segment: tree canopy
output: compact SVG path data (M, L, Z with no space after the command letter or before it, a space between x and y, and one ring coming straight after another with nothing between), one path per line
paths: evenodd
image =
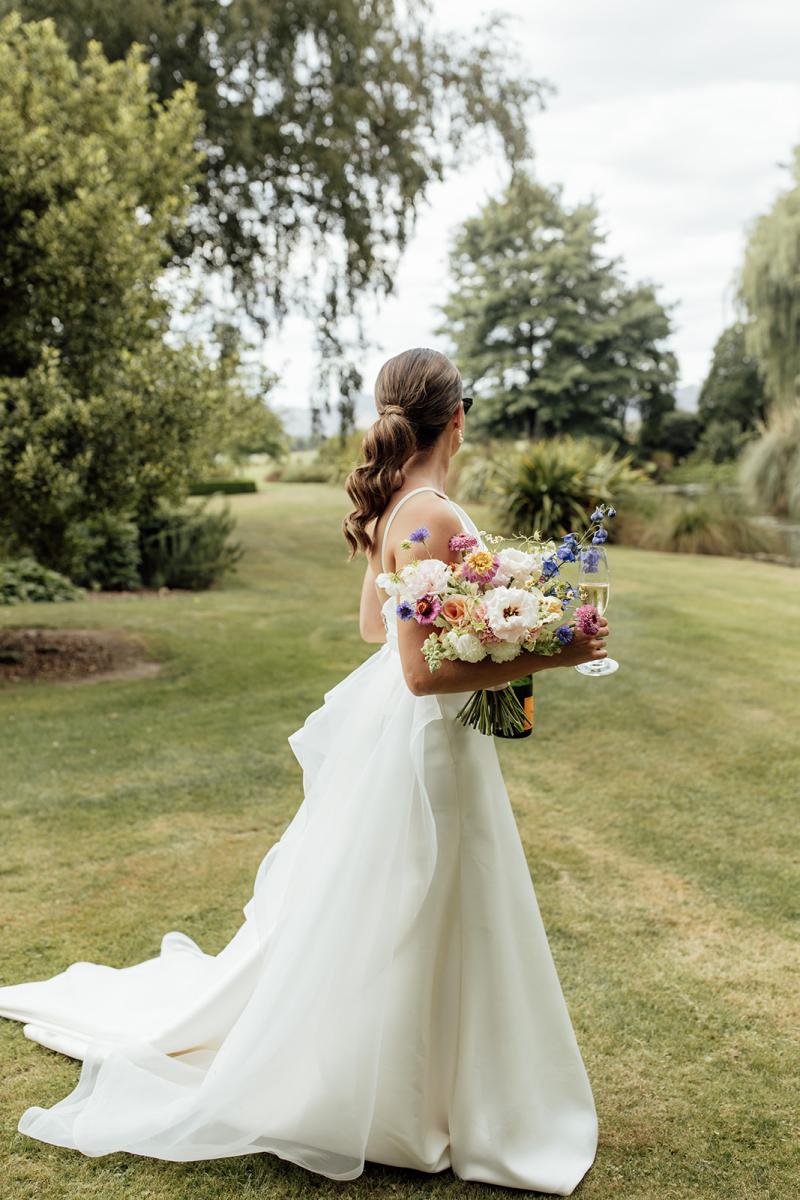
M449 299L440 307L445 319L438 330L452 340L462 374L480 398L474 409L476 421L493 433L524 433L537 437L563 432L600 434L623 439L629 409L638 410L647 438L655 437L663 413L673 409L677 362L664 343L671 331L669 317L650 284L626 285L617 262L605 255L596 207L589 203L566 206L559 187L545 187L523 171L517 171L503 196L491 200L456 232L450 255L452 283Z
M14 14L0 22L0 137L4 150L0 162L0 388L0 536L16 548L34 552L42 562L65 570L71 524L103 511L138 515L152 511L163 498L180 498L192 476L239 424L251 420L264 406L237 382L235 353L212 354L169 337L170 306L160 284L172 237L179 236L193 197L199 162L195 142L200 119L192 85L186 85L162 105L148 90L149 70L136 53L110 64L96 45L78 67L50 21L24 23Z
M765 414L766 400L763 381L756 358L747 348L747 336L744 324L738 321L723 331L715 344L711 367L701 389L698 400L698 412L704 427L716 422L733 421L742 431L752 429Z
M791 168L792 186L778 197L770 210L756 220L750 232L740 279L740 295L748 313L747 334L748 348L757 358L764 376L768 397L781 407L792 405L800 398L800 145L794 148Z
M359 296L368 290L391 291L398 255L407 242L417 210L430 184L471 151L474 130L490 134L514 163L527 155L529 103L541 100L544 88L516 64L498 17L470 37L434 33L430 0L182 0L129 0L123 5L98 3L94 0L0 0L0 9L17 8L27 17L52 16L78 61L94 37L111 60L124 58L135 41L143 45L155 94L165 102L192 81L204 122L198 140L204 154L197 198L190 219L173 239L174 248L231 281L251 317L264 323L298 305L317 316L320 345L341 377L344 407L352 403L353 381L342 341L341 317L356 310Z

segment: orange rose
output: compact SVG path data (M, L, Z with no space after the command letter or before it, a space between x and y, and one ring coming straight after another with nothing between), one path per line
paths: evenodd
M440 614L452 625L457 626L464 624L468 621L469 617L468 603L466 597L459 595L448 597L443 606Z

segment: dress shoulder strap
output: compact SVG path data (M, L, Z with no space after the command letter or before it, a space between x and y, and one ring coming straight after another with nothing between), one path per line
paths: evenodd
M432 491L439 496L447 501L460 518L463 527L464 522L461 513L450 499L444 494L439 492L433 487L429 485L425 485L414 489L409 492L398 501L391 511L384 530L381 548L381 569L385 572L385 562L384 557L387 538L390 528L398 511L406 501L416 494L426 491Z

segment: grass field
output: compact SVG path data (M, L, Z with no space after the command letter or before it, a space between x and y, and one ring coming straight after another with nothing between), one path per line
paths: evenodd
M800 705L799 572L770 564L666 555L614 547L610 649L623 668L609 679L588 680L566 670L537 677L537 730L527 742L498 744L506 779L559 973L597 1102L600 1124L599 1157L577 1193L588 1200L782 1200L796 1197L800 1166L793 1117L797 1101L797 853ZM122 966L156 954L163 932L182 928L213 953L237 930L261 858L301 802L301 774L286 741L331 685L374 651L359 640L354 614L363 568L347 564L337 525L344 509L341 493L320 485L279 485L232 501L248 554L224 591L0 609L3 625L105 626L138 632L166 666L156 679L85 684L8 685L0 689L3 854L0 869L1 982L47 977L80 958ZM514 1197L522 1193L369 1164L357 1182L339 1185L266 1155L182 1166L119 1155L92 1160L34 1142L16 1133L18 1114L31 1103L49 1106L73 1087L79 1066L26 1040L17 1024L2 1022L3 1198L59 1200L244 1200L248 1197ZM320 615L311 633L298 622L297 591Z

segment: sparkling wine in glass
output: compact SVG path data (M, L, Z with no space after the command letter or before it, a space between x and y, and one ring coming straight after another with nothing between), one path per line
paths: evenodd
M608 608L610 596L610 577L608 559L605 549L601 546L591 545L580 551L580 566L577 584L581 604L593 604L602 617ZM609 657L576 665L575 670L583 675L592 676L601 676L611 674L619 668L619 662Z

